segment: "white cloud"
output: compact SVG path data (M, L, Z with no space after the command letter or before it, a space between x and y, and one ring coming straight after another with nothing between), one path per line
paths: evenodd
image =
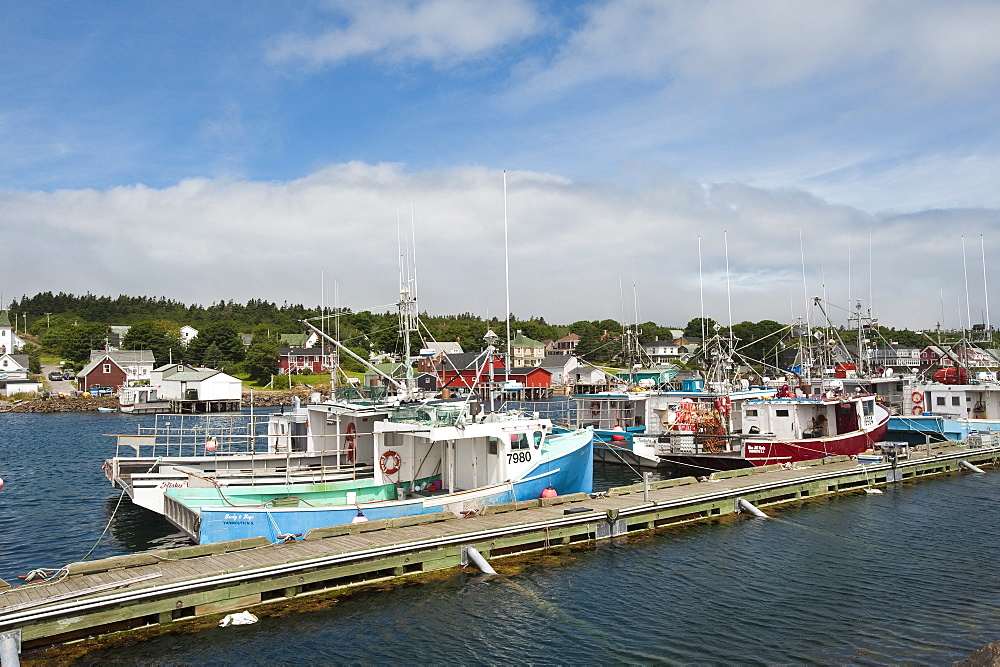
M473 167L409 173L399 164L336 164L294 181L260 182L194 178L160 190L139 185L106 189L0 193L0 215L10 246L21 250L6 257L6 296L52 291L162 295L195 304L255 298L315 305L319 302L319 275L338 282L342 305L360 310L393 302L398 284L397 213L408 236L412 203L422 308L434 313L504 312L503 192L501 172ZM525 171L507 173L512 309L518 316L541 315L553 323L619 317L623 307L620 283L630 292L634 267L642 318L678 326L699 315L698 240L700 236L708 314L723 322L727 319L726 238L735 320L788 319L805 312L805 295L825 295L845 306L848 298L874 293L884 324L925 328L940 318L940 293L951 303L964 288L961 240L986 234L988 258L1000 257L1000 243L988 234L1000 220L997 210L928 211L918 215L874 217L849 207L833 205L799 190L772 190L732 184L701 184L654 172L640 185L573 181L558 175ZM869 283L868 251L875 256Z
M844 0L825 4L804 0L777 0L765 3L724 0L661 2L654 0L615 0L591 6L585 25L569 37L554 60L529 77L525 89L540 95L619 76L669 84L677 80L693 81L712 89L770 89L828 76L848 74L865 81L873 69L889 73L880 79L895 87L927 89L937 92L977 88L985 82L995 88L1000 57L1000 41L994 38L1000 23L1000 4L976 1L949 3Z
M273 41L267 55L271 61L303 60L313 65L336 64L355 57L368 56L389 61L419 61L441 66L449 66L464 60L481 58L507 44L521 40L539 29L542 20L526 0L493 0L486 2L471 0L412 0L404 2L389 0L368 0L364 2L345 1L330 3L345 18L345 26L325 31L320 35L285 34Z

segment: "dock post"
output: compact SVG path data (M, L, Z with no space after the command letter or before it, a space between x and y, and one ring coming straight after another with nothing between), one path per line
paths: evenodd
M763 518L768 518L766 514L757 508L748 501L743 498L737 498L736 502L737 508L737 513L741 510L745 511L756 517Z
M19 656L21 649L21 629L16 629L0 633L0 666L5 667L20 667Z
M469 561L485 574L490 575L498 574L496 572L484 557L478 551L475 546L462 546L462 566L466 565Z
M643 498L644 502L649 502L649 498L650 484L652 473L650 472L643 472Z
M969 471L973 473L984 474L983 470L967 461L963 460L959 460L959 465Z

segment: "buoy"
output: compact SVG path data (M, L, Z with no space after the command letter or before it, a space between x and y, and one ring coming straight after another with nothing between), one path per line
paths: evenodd
M206 441L205 446L205 450L212 452L216 451L217 447L217 441L213 438L211 438Z
M4 487L4 482L2 478L0 478L0 489L1 491Z
M621 441L625 440L625 435L620 433L625 430L623 428L621 425L615 425L612 430L618 432L614 434L613 433L612 437L614 441Z
M557 497L558 493L551 485L544 489L541 494L541 498L548 498Z
M356 524L366 522L369 520L363 513L360 507L356 516L352 519L351 523Z

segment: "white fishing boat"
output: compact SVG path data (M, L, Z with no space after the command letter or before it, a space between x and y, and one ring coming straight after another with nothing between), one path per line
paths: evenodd
M374 423L372 455L378 462L373 478L357 483L348 482L316 485L214 486L179 488L167 490L164 516L201 544L263 535L276 543L303 536L309 529L349 523L360 518L370 520L439 512L467 515L490 505L559 494L591 492L593 476L592 431L588 429L552 436L550 421L516 413L470 414L468 402L438 402L392 409L388 419Z

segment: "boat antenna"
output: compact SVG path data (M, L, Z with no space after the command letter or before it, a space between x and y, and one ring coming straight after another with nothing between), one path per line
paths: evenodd
M511 328L510 315L511 311L510 304L509 273L509 255L508 232L507 191L507 185L506 172L504 169L503 173L504 219L505 271L506 303L505 320L506 318L506 342L507 346L505 364L505 382L509 382L511 360Z
M984 236L981 233L981 242L982 258L984 282L985 312L985 325L987 333L992 331L990 321L988 295L988 285L986 272L987 268L985 253ZM992 337L992 333L988 334Z
M804 302L807 306L805 319L806 329L806 339L808 343L808 358L803 360L809 362L805 364L807 378L811 379L812 363L812 348L813 342L810 321L810 314L811 310L808 306L809 302L804 255L804 246L801 225L799 229L800 249L800 258L803 282Z
M733 321L731 296L730 273L728 247L728 232L724 230L725 261L726 265L727 291L728 314L729 320L729 336L730 352L734 344L733 337Z
M704 353L707 337L705 319L704 294L703 268L702 261L702 252L701 237L699 234L698 239L698 252L699 274L700 307L701 313L701 333L702 337L701 344Z
M968 281L968 274L966 256L966 252L964 234L961 237L962 244L963 264L964 277L965 283L966 301L967 319L966 321L969 331L972 327L971 312L970 295Z

